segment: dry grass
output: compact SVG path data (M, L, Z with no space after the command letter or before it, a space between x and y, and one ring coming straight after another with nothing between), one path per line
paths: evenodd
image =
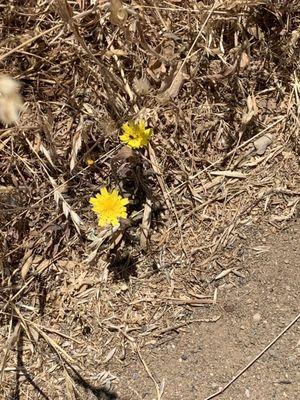
M12 127L0 126L0 219L1 315L0 342L3 346L1 371L3 399L48 398L53 399L112 398L107 389L115 378L108 366L110 359L122 361L131 352L141 355L138 349L192 320L193 306L215 307L216 318L218 285L232 275L243 276L239 266L243 256L243 231L266 221L275 232L296 215L300 195L299 172L300 136L299 132L300 94L299 78L300 18L298 1L164 1L112 2L84 0L15 1L13 5L7 0L0 7L0 30L1 34L0 73L10 75L21 82L25 108L18 123ZM99 231L87 200L104 185L119 188L130 200L130 219L114 231ZM144 118L154 130L153 142L145 151L134 153L122 150L118 138L119 127L130 118ZM86 164L87 159L96 160L92 167Z

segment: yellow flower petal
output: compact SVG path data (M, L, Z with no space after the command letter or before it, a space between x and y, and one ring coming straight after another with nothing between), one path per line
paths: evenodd
M102 196L106 196L108 193L107 189L105 188L101 188L100 192L101 194L100 196L98 193L97 197L100 197L102 194Z
M151 136L152 132L153 131L149 128L150 129L146 129L145 132L146 137L149 138Z
M145 129L145 124L143 120L141 120L141 122L140 120L138 124L139 128L140 129L144 131Z
M98 222L98 226L101 227L105 227L106 225L105 220L101 218L99 218Z
M117 226L118 224L118 219L116 218L112 218L114 219L110 219L112 220L110 221L113 226Z
M120 218L126 219L127 217L127 213L124 211L123 211L120 216Z
M121 200L121 204L123 205L127 205L129 202L130 201L126 198L124 198Z

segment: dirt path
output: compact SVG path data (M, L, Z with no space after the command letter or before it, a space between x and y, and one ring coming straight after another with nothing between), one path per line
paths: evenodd
M245 278L227 277L220 283L218 306L214 309L199 309L195 318L207 318L222 315L216 323L203 323L186 328L179 335L173 332L168 338L164 338L165 343L156 346L142 353L146 363L158 382L165 381L165 390L162 398L168 400L203 400L224 385L280 333L284 328L299 312L300 252L300 220L281 233L265 236L262 232L255 235L255 239L247 242L242 272ZM265 400L278 399L300 399L300 325L299 321L224 393L217 398L222 400L251 399ZM119 380L116 386L117 392L122 400L140 399L151 400L156 398L154 385L139 362L131 361L118 376Z

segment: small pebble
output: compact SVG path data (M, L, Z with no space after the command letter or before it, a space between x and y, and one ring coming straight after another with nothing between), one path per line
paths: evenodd
M187 360L188 358L187 354L183 353L181 356L182 361L183 360Z
M255 322L259 322L261 319L261 315L258 313L257 313L253 315L253 319Z
M245 390L245 396L248 398L250 398L250 391L247 387Z
M288 379L282 379L284 380L279 380L277 383L284 385L292 384L292 381Z
M269 355L274 358L278 358L278 352L276 350L270 349L269 351Z

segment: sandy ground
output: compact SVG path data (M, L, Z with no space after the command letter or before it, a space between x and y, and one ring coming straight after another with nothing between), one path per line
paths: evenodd
M241 270L243 277L226 277L219 285L219 295L218 306L208 309L200 308L194 318L211 318L221 315L220 319L214 323L199 323L182 329L180 333L173 332L160 343L142 353L144 360L158 383L164 381L165 387L162 399L171 400L204 400L228 382L271 342L299 313L300 251L300 221L293 222L284 232L276 234L265 231L257 232L245 244L245 256ZM300 325L299 320L250 368L218 398L223 400L250 399L268 400L275 399L300 399ZM125 364L118 374L118 381L115 388L121 400L140 399L151 400L157 398L154 384L139 361L133 360Z

